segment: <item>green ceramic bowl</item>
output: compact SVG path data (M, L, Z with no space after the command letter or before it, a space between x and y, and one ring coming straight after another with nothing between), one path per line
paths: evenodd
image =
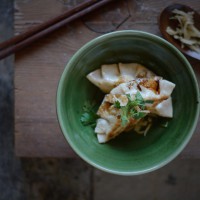
M199 114L199 91L197 82L191 66L184 56L173 46L166 41L159 37L151 34L139 31L117 31L99 37L89 42L76 52L67 65L61 77L58 88L57 95L57 109L58 119L63 133L66 139L74 151L84 160L95 167L104 171L116 174L125 175L134 175L149 172L162 167L176 157L184 148L190 139L196 126ZM108 143L103 144L99 144L93 129L82 125L80 121L83 106L86 101L95 101L100 103L104 96L97 87L96 87L86 79L86 75L90 72L98 68L103 64L108 63L117 63L120 62L137 62L142 64L160 76L176 84L175 90L172 95L173 101L174 115L173 119L169 120L168 127L164 128L162 125L162 118L156 122L145 137L140 135L124 133Z

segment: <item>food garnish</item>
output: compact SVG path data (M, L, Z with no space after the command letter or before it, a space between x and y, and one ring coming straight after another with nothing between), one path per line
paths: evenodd
M87 103L86 101L83 107L83 114L82 114L80 119L81 123L85 126L89 126L94 127L96 126L96 122L99 117L96 113L95 104L96 103L91 103L87 101Z
M177 20L178 24L178 26L175 30L173 29L169 26L167 27L166 32L173 37L181 42L181 48L184 48L185 46L197 52L198 53L200 53L200 30L198 30L194 23L194 12L186 12L179 10L176 9L172 11L174 14L174 16L169 19L172 20Z
M145 103L148 102L153 103L153 101L147 101L145 102L143 98L140 93L141 92L137 92L134 100L132 100L130 94L127 94L128 101L126 105L125 106L121 106L119 101L117 99L114 104L115 108L117 108L121 109L120 115L121 115L122 126L124 126L128 123L130 118L133 118L137 120L142 118L146 116L149 112L148 110L145 110Z

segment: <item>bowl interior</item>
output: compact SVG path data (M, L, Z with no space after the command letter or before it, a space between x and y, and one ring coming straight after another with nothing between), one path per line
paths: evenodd
M88 43L77 52L70 61L64 71L59 84L58 91L57 102L58 118L64 135L76 153L92 165L108 172L119 174L138 174L150 171L162 166L174 158L183 148L187 143L193 132L197 121L199 108L197 83L192 70L188 62L174 47L163 40L155 36L146 33L130 31L118 32L102 36ZM161 118L155 121L152 127L146 136L138 135L132 131L122 134L115 139L105 144L99 144L92 128L83 126L80 121L83 106L86 101L92 102L93 101L100 105L104 95L100 90L86 79L86 75L90 72L98 68L103 64L114 63L122 62L126 63L135 62L142 64L160 76L176 84L175 88L172 95L173 101L174 117L168 121L168 125L165 129L162 124L165 119Z

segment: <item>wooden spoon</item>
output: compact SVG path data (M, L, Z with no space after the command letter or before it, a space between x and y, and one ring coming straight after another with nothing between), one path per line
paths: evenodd
M194 26L198 29L200 30L200 16L196 11L189 7L185 5L178 4L174 4L165 8L161 13L159 19L159 26L161 33L166 40L167 40L180 50L183 53L187 55L196 59L200 60L200 54L197 52L186 47L182 48L181 46L181 42L180 41L175 39L170 35L166 32L167 27L169 26L173 29L175 30L178 25L178 24L177 20L174 20L170 19L174 14L171 12L175 9L177 9L185 12L189 12L193 11L194 13Z

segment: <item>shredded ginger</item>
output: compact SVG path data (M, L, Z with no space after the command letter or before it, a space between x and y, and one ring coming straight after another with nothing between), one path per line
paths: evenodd
M170 27L168 26L166 30L168 34L172 35L173 37L181 42L181 47L183 48L186 46L191 49L197 52L198 53L200 53L200 31L194 26L194 22L193 18L194 12L189 12L187 13L176 9L172 11L175 15L170 19L176 19L179 23L178 27L174 30Z

